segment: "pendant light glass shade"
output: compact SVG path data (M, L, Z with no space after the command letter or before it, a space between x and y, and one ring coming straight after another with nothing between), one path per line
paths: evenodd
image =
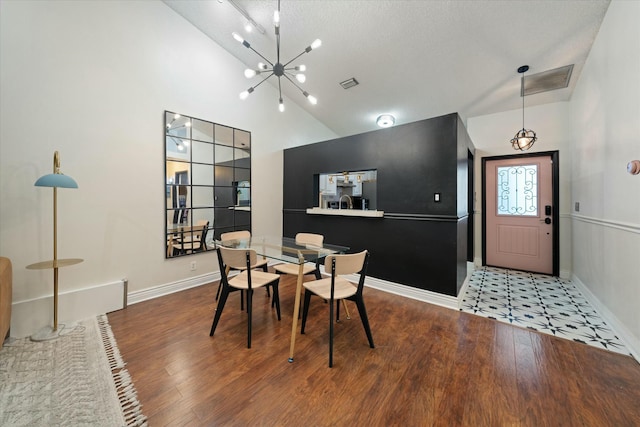
M523 128L519 131L517 133L511 141L512 147L517 150L525 151L531 148L537 139L536 133L532 130L527 130Z
M518 68L518 73L522 74L521 81L521 86L522 108L523 126L510 141L512 146L516 150L525 151L530 149L534 144L536 142L537 138L535 131L525 129L524 122L524 99L525 95L524 90L524 73L529 70L529 65L525 65Z

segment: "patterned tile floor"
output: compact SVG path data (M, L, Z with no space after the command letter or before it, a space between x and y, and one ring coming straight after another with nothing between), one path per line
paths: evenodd
M571 281L545 275L488 267L483 267L474 271L462 300L461 311L474 314L579 342L626 355L632 355L615 332L602 319L588 301Z

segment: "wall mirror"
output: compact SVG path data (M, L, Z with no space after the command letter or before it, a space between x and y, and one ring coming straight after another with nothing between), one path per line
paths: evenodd
M165 154L165 174L166 252L166 258L179 257L212 249L212 241L222 233L238 230L251 230L251 134L247 131L172 112L164 111Z

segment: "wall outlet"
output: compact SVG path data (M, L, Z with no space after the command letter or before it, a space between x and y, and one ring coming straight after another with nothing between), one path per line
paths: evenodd
M579 202L575 202L575 204L574 208L575 212L579 212L580 208L580 204Z
M195 271L197 267L197 265L196 261L191 261L190 265L190 269L191 271Z

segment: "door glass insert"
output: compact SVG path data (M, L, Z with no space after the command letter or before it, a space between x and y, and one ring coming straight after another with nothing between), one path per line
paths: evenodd
M528 216L538 216L538 164L530 164L532 165L506 166L497 168L497 215Z

